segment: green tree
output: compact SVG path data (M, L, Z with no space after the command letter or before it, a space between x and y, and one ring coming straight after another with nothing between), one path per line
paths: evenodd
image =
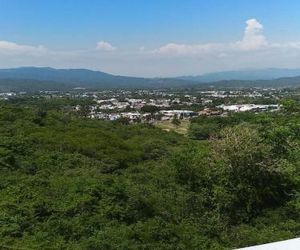
M181 122L177 117L176 115L172 120L172 124L176 126L177 128L181 123Z

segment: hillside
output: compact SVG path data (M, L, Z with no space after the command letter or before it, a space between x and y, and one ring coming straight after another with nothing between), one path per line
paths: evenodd
M208 86L217 88L219 87L224 88L232 88L253 87L273 87L275 88L300 87L300 76L295 76L297 77L289 77L281 78L270 80L224 80L213 82L211 82L201 83L201 86Z
M192 130L186 136L164 131L148 124L127 124L120 121L109 122L89 119L67 112L65 107L69 100L54 99L48 100L28 98L0 103L0 222L0 249L208 249L228 249L299 237L300 220L299 213L299 162L299 128L300 116L294 109L285 113L253 114L235 114L227 117L199 118L192 121ZM195 139L202 129L211 131L207 139Z
M300 69L285 69L273 68L270 68L266 69L256 69L231 71L217 72L209 73L201 75L191 76L183 76L178 78L180 79L200 82L212 82L224 80L246 80L250 81L261 80L271 80L284 77L291 77L300 76Z
M201 87L206 88L211 86L224 88L225 87L231 88L242 87L296 87L300 86L300 76L279 78L270 80L243 80L243 78L236 80L227 80L223 75L224 79L212 82L210 81L204 82L196 77L184 79L174 78L148 78L121 76L109 74L103 72L84 69L58 69L48 68L26 67L24 68L4 69L0 69L0 91L24 91L31 92L43 90L69 90L78 87L82 87L88 89L139 88L173 88L196 87ZM290 71L295 73L296 75L296 71Z
M113 75L98 71L94 71L85 69L57 69L45 67L40 68L38 67L25 67L21 68L5 69L0 69L0 88L9 88L11 85L11 89L18 88L22 89L21 85L25 87L27 85L20 82L25 81L33 80L32 87L34 88L40 84L40 88L44 89L42 82L46 84L47 88L49 82L55 82L70 88L79 87L99 89L104 88L151 88L172 87L183 86L195 83L179 79L165 78L145 78L121 76ZM7 83L8 82L2 80L14 80ZM53 85L55 86L60 88L60 85ZM52 88L51 83L49 87Z

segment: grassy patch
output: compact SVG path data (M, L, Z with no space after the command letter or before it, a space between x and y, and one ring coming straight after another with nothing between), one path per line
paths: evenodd
M172 121L158 121L154 123L154 125L166 131L175 131L176 133L185 135L187 134L190 123L190 121L188 120L180 120L180 124L177 126L173 124L172 125Z

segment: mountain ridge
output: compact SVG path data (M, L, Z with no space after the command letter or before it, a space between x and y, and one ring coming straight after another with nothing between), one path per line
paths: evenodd
M20 68L0 69L0 79L3 85L7 81L11 82L12 80L16 81L17 85L21 84L20 82L24 80L26 81L31 80L36 83L39 82L54 82L69 86L69 88L82 87L91 89L112 88L163 88L171 86L175 87L189 85L194 85L195 83L191 81L171 78L148 78L114 75L99 71L95 71L86 69L57 69L46 67L22 67Z
M179 79L195 81L202 82L212 82L224 80L272 80L284 77L293 77L300 76L300 69L278 68L267 68L263 69L247 69L227 71L213 72L199 75L183 76L178 76Z
M225 77L215 81L202 81L195 78L193 80L180 78L149 78L115 75L103 72L86 69L58 69L47 67L23 67L19 68L0 69L0 91L21 91L56 90L69 90L78 87L82 87L87 89L128 88L160 88L205 87L259 87L264 86L268 87L272 86L279 87L291 87L300 86L300 69L299 71L299 75L290 77L284 75L275 79L228 79ZM290 76L298 72L296 69L292 70L284 69L276 69L277 75L281 75L285 72L290 72ZM269 69L269 73L274 71L274 69ZM264 70L259 70L259 72L264 72ZM230 71L234 73L239 71ZM223 74L219 72L218 74Z

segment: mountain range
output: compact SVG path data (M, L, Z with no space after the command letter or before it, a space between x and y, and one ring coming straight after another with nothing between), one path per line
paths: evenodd
M30 87L31 89L37 87L42 90L49 89L53 89L53 84L60 89L80 87L91 89L116 88L163 88L171 86L174 87L178 87L183 86L189 83L189 81L175 78L151 78L133 77L113 75L99 71L96 71L84 69L57 69L46 67L20 67L22 68L0 69L0 90L4 88L16 90L20 88L22 89L26 88L26 84L23 82L31 82ZM190 81L193 85L194 82Z
M69 90L78 87L90 89L121 88L166 88L189 87L206 87L210 86L219 87L259 87L263 86L288 87L300 86L300 69L274 69L252 70L230 71L213 73L196 76L187 76L171 78L152 78L134 77L114 75L98 71L83 69L57 69L46 67L20 67L22 68L0 69L0 91L29 91L52 90Z
M248 81L249 80L253 81L258 80L272 80L280 78L300 76L300 69L294 69L272 68L268 68L266 69L250 69L246 70L228 71L209 73L201 75L191 76L184 76L178 77L179 79L195 81L200 82L213 82L227 80L244 80Z

